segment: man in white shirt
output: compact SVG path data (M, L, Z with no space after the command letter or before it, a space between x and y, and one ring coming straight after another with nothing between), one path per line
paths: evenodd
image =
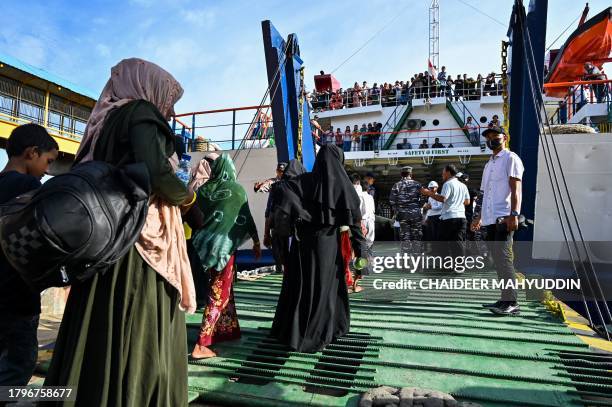
M591 62L586 62L584 65L584 75L582 79L587 81L600 80L605 80L606 76ZM607 84L595 84L591 86L594 92L598 103L602 103L607 90Z
M429 197L427 202L422 208L428 212L426 212L425 231L426 231L425 235L424 240L429 241L438 241L438 233L440 218L441 213L443 204L430 197ZM439 185L436 181L431 181L428 185L428 189L434 193L436 193Z
M464 242L466 237L467 225L465 213L465 206L470 204L470 199L469 192L466 186L455 177L458 171L455 165L449 164L444 167L442 175L445 181L440 194L435 193L423 187L420 193L442 203L438 236L438 241L449 242L449 248L452 256L462 256L464 252Z
M375 204L374 199L371 195L366 192L369 186L366 181L362 181L361 184L363 200L364 200L364 212L362 215L362 220L365 224L366 232L365 237L369 248L373 245L375 238Z
M499 279L512 280L516 279L512 246L514 231L518 229L518 219L521 206L522 193L521 184L524 169L521 159L514 153L505 148L507 139L503 128L493 127L484 131L483 135L487 140L487 146L492 150L493 154L484 168L481 189L471 228L474 231L485 228L490 251L496 270ZM497 314L504 315L518 314L520 310L517 300L517 291L511 288L507 288L501 291L501 299L495 303L482 305Z

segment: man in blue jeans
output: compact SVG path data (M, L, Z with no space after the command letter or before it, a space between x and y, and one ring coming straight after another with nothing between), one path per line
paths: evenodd
M38 352L37 329L41 310L40 293L29 288L14 269L8 263L0 250L0 386L24 386L28 384L34 370ZM35 124L27 124L15 128L9 137L6 148L9 160L7 164L0 174L0 204L4 204L14 198L41 186L40 180L46 173L50 164L57 159L59 146L43 127Z

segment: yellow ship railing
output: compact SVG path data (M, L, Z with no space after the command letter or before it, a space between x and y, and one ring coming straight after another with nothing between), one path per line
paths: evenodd
M59 130L48 125L42 127L45 127L58 143L61 152L72 155L76 155L82 136L83 135ZM0 113L0 138L8 139L9 135L13 128L23 124L31 123L33 121L22 118Z

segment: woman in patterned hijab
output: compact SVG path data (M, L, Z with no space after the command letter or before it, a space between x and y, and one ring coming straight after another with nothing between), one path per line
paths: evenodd
M204 216L203 228L197 231L192 239L193 246L198 254L204 269L211 273L211 287L207 305L204 312L199 338L191 355L196 359L216 356L215 353L207 347L221 341L237 339L241 336L235 309L232 289L234 253L249 237L253 240L255 257L259 258L261 251L257 230L250 211L245 190L236 180L236 172L234 164L228 154L224 153L212 163L210 179L197 190L197 203Z

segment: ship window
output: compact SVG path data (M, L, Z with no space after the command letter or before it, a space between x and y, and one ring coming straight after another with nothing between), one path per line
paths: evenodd
M8 115L12 115L13 113L14 108L15 104L15 99L11 97L0 94L0 113L3 113Z
M438 119L434 119L432 122L432 123L434 126L438 126L440 122L439 121Z
M48 126L51 128L57 129L59 130L61 126L61 115L57 112L53 111L49 111L48 120Z
M0 77L0 93L9 96L17 97L19 93L19 84L18 82L8 78L2 77Z
M427 123L425 120L421 120L421 127L425 127Z
M487 121L487 117L485 116L483 116L479 119L481 123L486 123Z
M62 98L55 95L50 95L49 107L65 117L68 116L72 116L72 107L68 101Z
M24 86L21 88L20 99L42 107L45 105L45 92L38 89L27 86Z
M42 107L35 105L22 101L20 101L19 106L19 117L25 119L30 120L36 123L42 123L43 116L44 110Z
M79 120L75 120L75 134L79 135L83 135L87 123Z
M85 107L84 107L77 105L73 106L73 115L74 117L85 121L86 122L88 120L91 113L91 110Z
M72 117L68 116L63 116L62 131L67 132L69 133L73 131L73 126L74 120Z

